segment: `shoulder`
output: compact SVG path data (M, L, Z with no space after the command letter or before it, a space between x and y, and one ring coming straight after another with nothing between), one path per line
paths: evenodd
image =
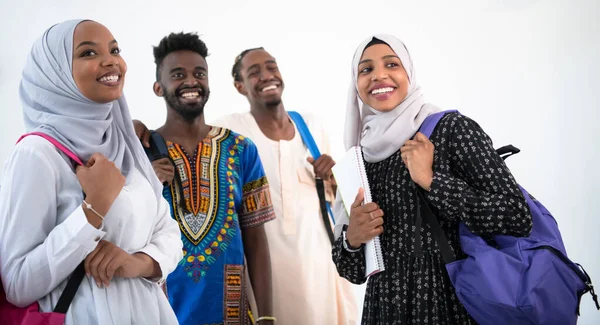
M307 126L312 130L312 129L316 129L320 130L322 127L320 120L315 115L311 113L301 112L297 112L302 118Z
M5 163L4 172L14 174L23 172L26 175L32 175L35 173L41 173L54 175L56 177L64 169L69 167L69 159L61 154L56 147L48 141L38 136L31 135L24 138L15 145L11 154Z
M448 136L452 134L458 134L478 132L484 132L480 126L477 122L470 118L457 112L447 114L441 119L436 128L435 133L437 133L443 137Z
M250 118L253 118L249 112L242 113L235 113L223 116L211 122L212 125L232 129L237 129L241 127L248 123Z
M484 143L487 145L493 146L492 140L476 121L466 116L459 113L449 113L441 119L431 137L431 141L438 144L446 143L454 147L461 146L461 147L479 145Z
M14 157L18 159L22 159L25 157L34 157L44 162L54 164L65 164L63 163L69 159L61 153L54 145L47 140L39 136L32 135L24 138L18 143L16 144L11 157Z
M227 140L231 144L237 146L243 149L252 148L250 149L256 150L256 146L252 140L244 135L225 127L221 127L215 126L215 128L218 128L217 132L223 135Z

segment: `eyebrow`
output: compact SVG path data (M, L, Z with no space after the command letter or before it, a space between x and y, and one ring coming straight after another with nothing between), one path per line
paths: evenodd
M386 55L381 58L385 59L392 58L396 58L400 60L400 58L396 55ZM366 59L361 61L360 60L359 65L364 63L371 62L372 62L372 59Z
M253 65L252 65L247 68L246 71L248 71L259 66L260 64L258 63ZM274 62L274 64L278 63L274 60L267 60L266 59L265 64L273 64Z
M95 46L99 45L97 43L90 41L83 41L78 45L76 49L80 47L86 45ZM116 44L117 42L114 38L113 40L109 42L109 45Z
M185 71L185 69L181 67L177 67L170 70L169 73L170 74L175 73L173 72ZM200 70L206 72L207 70L206 68L201 66L198 66L193 69L195 70Z

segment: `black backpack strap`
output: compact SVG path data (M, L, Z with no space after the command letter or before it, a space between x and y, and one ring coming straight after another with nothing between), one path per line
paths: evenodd
M512 145L507 145L500 148L496 149L496 151L501 157L504 160L511 156L520 152L520 149L517 148Z
M166 158L171 160L169 155L168 148L164 139L158 132L154 131L150 131L151 135L149 140L150 146L149 148L144 147L144 150L149 160L152 162L159 159ZM166 186L169 184L165 181L162 186Z
M158 132L154 131L150 131L151 134L149 143L151 144L149 148L144 147L145 152L151 162L152 161L157 160L163 158L169 158L168 148L164 139Z
M335 241L333 232L331 226L330 227L329 215L326 202L324 182L322 178L317 177L315 179L318 197L319 197L320 208L323 221L329 238L333 247Z
M423 192L419 187L415 191L418 197L417 202L417 219L421 218L422 215L424 220L430 227L434 240L438 243L438 247L445 263L448 264L456 261L456 256L443 230L439 224L436 217L429 204ZM415 240L420 242L420 237Z
M64 314L66 314L72 301L85 275L84 262L82 261L73 272L69 280L54 309L54 312Z

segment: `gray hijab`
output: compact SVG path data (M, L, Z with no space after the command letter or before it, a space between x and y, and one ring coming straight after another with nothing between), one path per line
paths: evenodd
M417 82L416 74L410 54L402 41L392 35L378 34L369 37L360 43L354 55L351 70L351 80L349 90L344 135L344 143L347 151L354 146L361 146L365 162L373 163L381 161L396 153L405 142L414 136L427 116L440 111L441 109L425 101L420 87ZM409 79L409 86L406 98L396 107L392 110L387 112L380 112L363 103L358 94L357 87L358 66L364 50L374 38L384 42L396 53L400 59ZM336 218L335 235L336 239L340 236L344 225L349 224L349 218L342 202L340 193L338 192L334 204L333 211Z
M427 116L440 110L439 108L426 102L422 94L421 87L417 84L416 74L410 54L402 41L391 35L382 34L369 37L360 44L354 54L351 73L352 77L349 90L344 136L344 143L347 151L353 146L362 146L365 161L372 163L382 161L398 151L405 142L414 136ZM375 38L388 44L400 59L409 79L409 86L406 98L395 108L388 112L379 112L363 103L358 94L357 87L358 66L362 55L367 46Z
M131 170L137 167L146 177L153 187L158 197L162 195L162 187L152 168L134 131L127 103L124 96L110 103L102 104L91 101L80 92L72 75L73 47L73 37L75 29L82 19L66 21L51 27L35 42L27 58L20 85L19 94L23 109L25 127L27 132L40 132L50 135L76 154L85 162L96 152L101 153L116 165L124 175L128 176Z

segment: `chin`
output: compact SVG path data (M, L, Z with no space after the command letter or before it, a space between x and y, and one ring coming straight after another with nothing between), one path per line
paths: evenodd
M267 101L265 102L265 106L270 107L279 106L282 102L283 101L279 98L280 99Z
M391 111L398 106L380 105L368 105L371 107L375 110L382 113Z

